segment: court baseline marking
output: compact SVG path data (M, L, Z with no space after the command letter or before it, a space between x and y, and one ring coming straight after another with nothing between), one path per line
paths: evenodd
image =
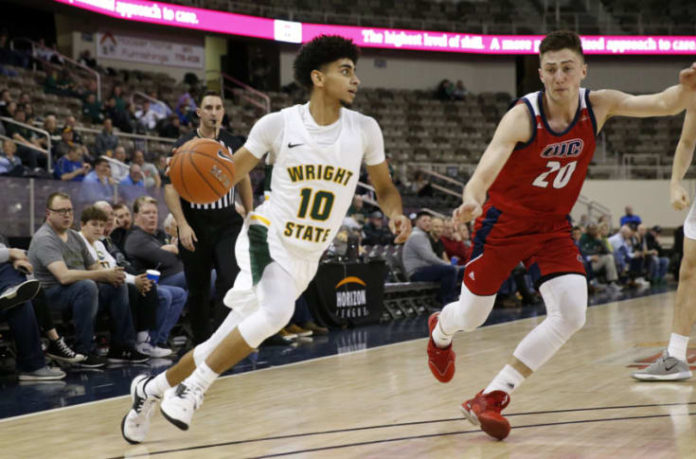
M129 457L137 457L211 448L277 440L343 433L427 424L467 421L462 417L440 419L358 427L275 436L200 445L183 448L150 452L139 455L129 455ZM506 414L507 417L577 412L640 408L696 405L696 400L694 402L611 406L527 412ZM347 447L386 442L468 433L481 432L481 429L470 430L388 439L311 449L257 457L271 457ZM594 419L514 426L513 429L595 422L668 417L672 414L660 414L631 417ZM116 459L124 456L117 456L107 459ZM696 415L695 411L687 415Z

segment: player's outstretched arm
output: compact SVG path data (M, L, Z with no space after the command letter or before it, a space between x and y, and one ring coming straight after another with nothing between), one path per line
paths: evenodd
M689 196L681 182L693 158L694 149L696 146L696 104L692 104L687 110L678 144L677 145L673 162L671 179L670 184L670 199L672 207L676 210L681 210L687 208L690 204Z
M532 124L529 111L523 103L514 107L505 114L501 120L490 143L483 154L472 176L465 187L463 194L463 204L453 212L454 218L462 222L468 222L481 214L483 204L488 190L512 153L518 142L527 142L532 136Z
M616 90L603 90L591 92L590 95L599 129L605 121L613 116L647 117L656 116L668 116L677 114L686 108L694 98L696 93L696 66L690 67L682 70L679 75L679 84L670 87L658 93L636 96Z
M232 180L233 185L240 183L256 165L259 161L259 158L255 157L249 150L244 147L240 147L234 154L232 158L234 165L234 176Z
M395 243L400 243L405 242L409 235L411 230L411 224L409 219L403 215L402 201L400 194L391 179L386 161L384 161L378 164L366 167L370 180L374 187L377 196L377 200L383 212L389 219L389 226L392 233L396 234Z

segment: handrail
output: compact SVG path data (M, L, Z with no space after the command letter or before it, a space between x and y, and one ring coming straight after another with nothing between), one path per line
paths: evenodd
M433 176L444 181L446 181L455 185L460 186L463 188L465 184L459 181L446 176L434 171L425 169L419 169L420 172Z
M14 119L7 117L0 117L3 122L8 123L15 124L29 129L38 132L43 135L47 136L47 150L44 150L39 147L29 144L21 143L21 145L43 152L47 155L47 170L50 171L52 166L51 161L51 137L47 130L40 129L28 124L16 121Z
M131 95L130 99L131 103L134 103L134 98L135 96L139 96L151 102L153 102L157 104L161 104L163 105L173 113L173 111L171 108L165 101L152 97L141 91L134 91Z
M262 109L266 113L270 113L271 107L270 97L266 94L258 90L247 84L242 82L227 74L218 70L207 70L205 74L217 74L220 81L221 94L224 100L225 79L226 80L240 87L246 91L262 99L263 103L244 95L245 100Z
M462 194L460 193L455 192L449 189L439 185L433 183L429 183L432 188L444 193L449 194L456 197L460 199L462 198Z
M83 64L67 56L62 54L55 50L44 45L42 45L26 37L16 37L11 40L11 46L14 47L14 41L24 41L30 43L32 48L32 57L37 58L34 51L36 47L40 47L52 51L66 61L94 75L97 81L97 99L102 101L102 93L101 76L98 72ZM59 67L54 64L44 59L40 59L43 61L54 67Z
M166 137L162 137L139 134L133 134L121 132L113 132L118 137L123 137L144 140L149 140L158 142L169 143L175 143L176 139ZM80 126L75 126L74 130L78 131L98 134L102 132L102 130Z

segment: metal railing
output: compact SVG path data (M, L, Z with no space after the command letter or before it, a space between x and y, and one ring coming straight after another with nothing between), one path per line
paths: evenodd
M206 74L216 75L219 80L220 87L223 100L225 99L225 91L228 90L231 92L238 88L242 89L241 97L246 101L264 111L264 114L270 113L271 107L270 97L266 94L245 83L244 83L225 73L217 70L207 70Z
M20 43L22 42L27 43L30 45L33 58L39 60L46 65L55 69L61 69L62 67L46 59L44 59L37 55L36 50L38 48L48 50L58 56L64 61L90 74L96 79L97 89L97 99L102 101L102 96L101 75L93 69L67 56L62 54L55 50L44 45L42 45L26 37L17 37L12 39L10 43L13 50L16 42Z
M157 142L170 144L174 144L177 140L172 138L154 136L139 134L134 134L119 132L114 131L113 134L120 138L128 138L142 141L144 146L142 148L144 153L148 153L147 145L147 141ZM75 126L73 130L80 132L85 132L95 134L99 134L103 131L97 129L84 127L80 126Z
M164 101L153 97L141 91L135 91L131 94L130 101L133 104L135 104L134 100L136 96L151 102L159 105L163 105L169 111L169 115L173 113L173 111L169 105Z
M0 117L0 120L4 123L8 123L18 125L22 127L26 128L39 133L47 138L47 148L45 150L30 143L18 142L14 139L16 143L20 144L25 147L40 151L46 155L47 159L47 169L50 173L52 167L51 158L51 138L50 133L44 130L25 123L19 122L11 118L7 117Z

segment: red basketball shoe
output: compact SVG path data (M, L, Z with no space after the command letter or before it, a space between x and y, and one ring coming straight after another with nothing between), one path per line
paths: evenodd
M482 389L474 398L464 402L461 406L462 413L473 425L480 425L481 429L489 435L499 440L503 440L510 433L510 425L508 421L500 412L507 407L510 401L509 395L502 391L494 391L484 395Z
M432 373L440 382L447 383L453 378L455 371L455 359L456 355L452 348L452 344L445 348L438 348L432 338L432 333L438 321L439 312L435 312L429 316L428 322L430 337L427 348L428 358L428 364Z

